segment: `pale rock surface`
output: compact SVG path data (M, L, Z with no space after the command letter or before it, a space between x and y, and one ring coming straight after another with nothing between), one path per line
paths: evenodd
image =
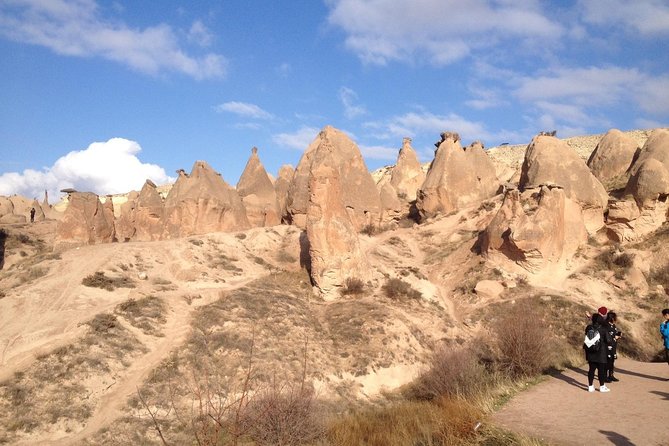
M337 160L334 145L319 148L321 160L312 170L309 186L310 195L306 217L306 233L309 246L311 280L326 300L335 299L339 294L338 290L343 286L348 278L364 278L368 268L361 249L357 231L345 207L341 182L339 161Z
M288 192L295 170L292 165L282 165L279 170L278 177L274 183L274 187L277 199L277 203L279 211L279 215L283 218L286 213L286 208Z
M133 240L146 241L158 240L162 237L163 227L164 205L163 200L158 192L156 185L152 181L147 180L136 199L131 216L135 229Z
M504 292L505 288L503 284L498 281L492 280L480 280L476 285L474 289L475 293L480 296L486 298L497 298Z
M617 129L611 129L605 134L592 153L589 158L587 164L594 176L602 183L606 183L616 178L624 175L629 168L638 149L637 142L630 136Z
M25 216L19 215L14 214L14 204L9 197L0 196L0 223L24 223L28 220Z
M189 176L181 170L179 177L171 189L164 203L165 212L164 217L163 239L175 238L212 232L230 232L248 229L250 227L242 201L237 192L224 181L220 175L216 172L204 161L196 161Z
M540 188L527 190L523 192L516 190L508 190L505 195L503 204L481 236L481 253L488 257L500 254L514 261L529 271L537 272L571 257L581 245L587 241L587 234L579 205L566 197L565 191L561 188L553 186L541 186Z
M385 183L380 189L380 196L382 211L382 220L386 222L400 219L404 213L408 212L408 206L400 200L395 188L389 183Z
M37 222L44 221L46 218L44 211L42 207L39 202L35 199L34 199L32 203L31 208L35 209L34 221ZM29 210L28 217L30 214L30 208Z
M73 244L88 244L109 243L114 241L114 218L109 219L109 210L105 210L97 195L89 192L71 192L68 198L69 203L61 221L59 221L56 232L56 245Z
M306 217L310 194L309 187L312 171L317 169L323 157L317 154L326 150L330 155L340 177L341 198L355 228L359 230L368 225L378 226L381 212L381 204L379 194L373 179L366 166L358 147L345 133L330 126L326 126L308 147L299 162L289 188L287 203L287 220L301 228L306 228Z
M405 201L415 201L417 193L425 180L426 175L423 170L416 153L412 147L410 138L404 138L402 147L399 152L396 164L391 170L390 179L390 183L396 191L399 198Z
M259 158L256 147L253 147L251 155L241 176L237 184L236 189L243 202L249 222L253 227L272 226L280 224L280 214L274 185L271 180Z
M631 194L634 198L640 207L652 207L657 200L662 196L666 197L669 193L669 130L665 129L656 129L649 137L630 170L631 176L626 187L626 193Z
M552 136L536 135L528 146L523 163L519 185L520 190L530 189L542 184L554 184L563 188L566 197L578 203L583 210L586 227L589 233L594 233L604 225L603 214L608 202L608 195L603 186L591 172L578 154L563 141Z
M634 200L610 200L606 226L608 237L616 242L623 243L634 242L639 240L646 235L660 227L667 218L668 203L660 201L651 202L645 207L639 208L637 204Z
M464 149L460 145L460 136L456 133L444 132L435 152L435 157L431 164L423 184L417 194L416 206L422 218L427 218L440 214L446 214L472 204L482 201L495 195L499 189L500 184L495 172L495 168L485 152L481 143L477 141Z

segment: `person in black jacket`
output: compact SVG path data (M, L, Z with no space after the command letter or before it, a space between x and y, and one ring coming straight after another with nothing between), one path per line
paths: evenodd
M593 384L595 371L597 371L600 386L599 388L600 392L609 392L610 390L606 385L607 358L608 350L608 346L612 344L612 340L607 329L608 325L604 316L599 312L592 314L591 323L586 329L586 334L591 325L599 332L600 338L600 347L595 352L585 348L586 359L589 365L588 376L588 392L594 392L595 388Z
M607 329L612 341L612 344L608 346L607 361L607 375L606 382L617 382L620 380L614 376L614 364L617 357L617 343L623 333L616 327L617 317L616 313L610 310L607 314L607 322L608 326Z

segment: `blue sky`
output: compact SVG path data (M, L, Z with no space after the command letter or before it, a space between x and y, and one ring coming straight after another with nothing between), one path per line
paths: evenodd
M360 147L370 170L393 163L404 136L409 136L422 161L431 161L435 142L443 130L459 131L465 144L480 138L488 148L504 142L525 143L540 130L555 130L563 136L669 125L669 2L662 0L582 0L545 2L530 0L251 0L187 1L0 0L0 195L40 196L47 188L53 198L61 188L72 187L104 194L139 189L147 177L159 183L168 181L180 167L189 171L195 160L206 160L234 187L255 145L267 170L274 175L282 164L296 165L305 148L323 126L332 125L349 133Z

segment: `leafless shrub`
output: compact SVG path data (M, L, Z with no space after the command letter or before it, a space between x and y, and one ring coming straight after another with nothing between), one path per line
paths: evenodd
M112 291L116 288L134 288L135 286L134 282L129 278L124 276L115 278L105 276L104 272L98 271L97 272L82 279L82 283L84 286L100 288L104 289L108 291Z
M420 299L423 294L419 291L414 289L409 283L397 278L389 278L382 287L382 289L387 297L394 299Z
M131 325L140 329L146 334L151 334L156 336L163 335L159 329L158 325L165 322L165 305L163 301L157 297L153 296L147 296L137 300L131 298L120 304L115 308L114 312L128 320Z
M341 292L342 295L355 295L362 294L364 290L364 283L360 278L350 277L345 280L345 285Z
M650 274L650 278L653 283L663 285L664 289L669 291L669 263L665 265L657 267L652 269Z
M360 233L370 236L372 236L376 235L379 231L378 232L378 227L372 224L366 224L360 231Z
M86 323L91 329L94 333L107 333L111 330L118 326L119 323L117 318L115 315L108 313L97 314L92 320Z
M540 373L547 365L550 359L551 343L550 333L539 309L526 301L515 305L505 314L500 317L493 326L492 335L496 343L500 356L499 360L503 370L513 377L530 376Z

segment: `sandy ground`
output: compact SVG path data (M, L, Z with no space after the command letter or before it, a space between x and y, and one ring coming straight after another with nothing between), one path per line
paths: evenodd
M621 358L616 362L617 370L616 374L620 382L608 384L611 393L587 392L587 365L580 368L567 370L520 394L493 416L492 421L511 430L528 434L543 440L548 444L564 446L579 445L654 446L669 445L669 366L665 363L643 363Z

